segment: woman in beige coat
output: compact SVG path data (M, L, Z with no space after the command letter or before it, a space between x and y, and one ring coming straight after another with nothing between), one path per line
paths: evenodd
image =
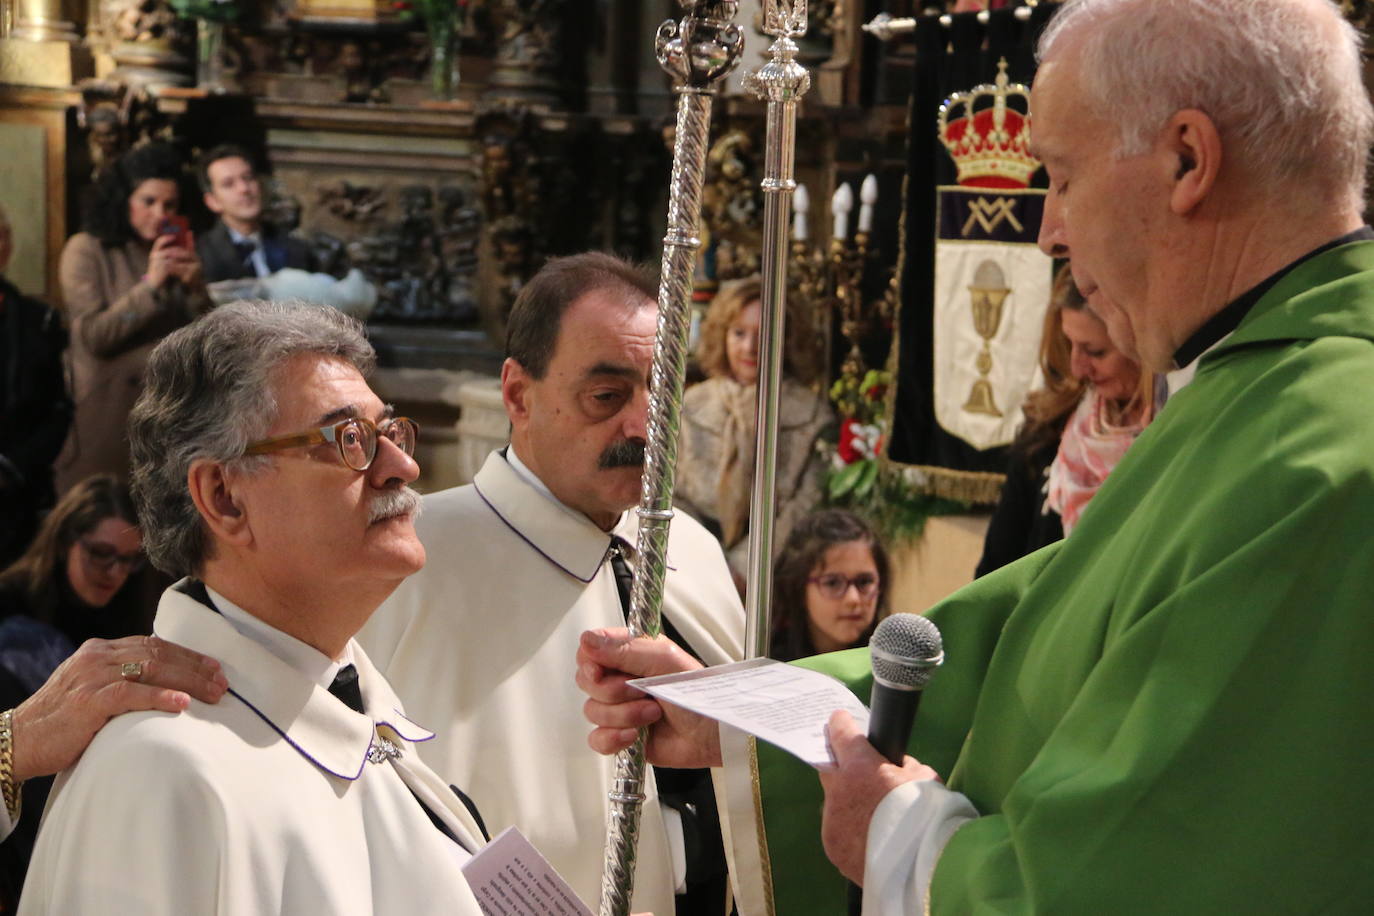
M72 427L55 467L59 493L93 473L112 473L127 481L128 451L125 429L127 415L142 389L144 366L151 349L161 338L211 308L193 241L177 215L180 203L181 160L174 149L166 144L150 144L127 152L100 178L85 220L86 230L69 239L60 260L61 289L71 339L69 353L75 411Z
M758 338L761 316L759 279L752 278L725 285L713 301L704 322L698 352L699 363L709 378L685 391L674 501L719 536L738 584L747 565L749 513L755 466L757 383L759 368ZM793 526L820 501L823 464L816 445L822 433L834 420L828 401L798 380L814 374L820 360L805 342L806 330L796 320L790 321L779 407L774 544L784 544Z

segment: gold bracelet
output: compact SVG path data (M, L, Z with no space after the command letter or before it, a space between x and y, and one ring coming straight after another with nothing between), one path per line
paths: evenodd
M13 778L13 738L12 731L14 710L10 709L0 713L0 792L11 820L11 825L18 822L22 804L22 796L16 783Z

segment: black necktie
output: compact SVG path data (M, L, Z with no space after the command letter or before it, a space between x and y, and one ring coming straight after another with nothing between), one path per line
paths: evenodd
M624 539L617 536L612 538L609 554L623 615L628 622L630 610L631 592L633 581L633 574L627 561L629 545Z
M363 701L359 685L359 677L356 667L351 663L340 668L328 691L356 713L364 713Z
M252 255L259 245L251 239L243 239L245 240L232 242L234 248L240 259L242 266L246 269L255 272L252 260Z
M660 802L676 810L682 818L687 865L686 892L677 896L677 913L719 914L723 912L727 875L718 814L709 769L680 770L654 766L654 772ZM608 552L623 613L628 621L633 574L628 561L630 546L624 539L614 535ZM662 633L696 658L696 653L687 643L666 616L661 616Z
M329 692L354 711L360 713L364 712L362 697L359 685L359 677L356 667L350 663L341 668L329 688ZM434 825L451 840L463 846L455 834L419 796L414 797ZM484 838L489 839L484 822L474 803L455 786L450 786L473 816Z

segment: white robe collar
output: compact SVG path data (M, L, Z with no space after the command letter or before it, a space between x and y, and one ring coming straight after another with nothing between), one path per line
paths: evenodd
M354 640L349 642L349 651L357 670L367 716L351 710L319 684L237 630L227 618L185 592L191 580L183 580L163 593L154 624L156 636L218 659L229 685L229 692L255 712L311 763L335 776L351 781L359 778L379 729L385 728L409 743L431 740L435 734L406 718L397 697Z
M497 517L540 555L580 581L590 583L604 564L614 536L620 537L630 544L632 553L637 539L638 523L633 513L624 512L611 532L603 531L584 516L574 512L542 493L516 471L498 449L491 453L473 480L473 485L478 495Z

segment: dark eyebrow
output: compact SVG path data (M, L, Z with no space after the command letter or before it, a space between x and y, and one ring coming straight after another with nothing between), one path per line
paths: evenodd
M606 376L621 377L636 380L640 378L640 372L634 368L629 366L604 363L596 363L584 373L584 378L591 378L597 376Z
M317 419L316 425L321 427L333 425L346 419L354 418L361 415L360 408L354 404L346 404L326 413ZM395 416L394 404L386 404L376 421L380 422Z

